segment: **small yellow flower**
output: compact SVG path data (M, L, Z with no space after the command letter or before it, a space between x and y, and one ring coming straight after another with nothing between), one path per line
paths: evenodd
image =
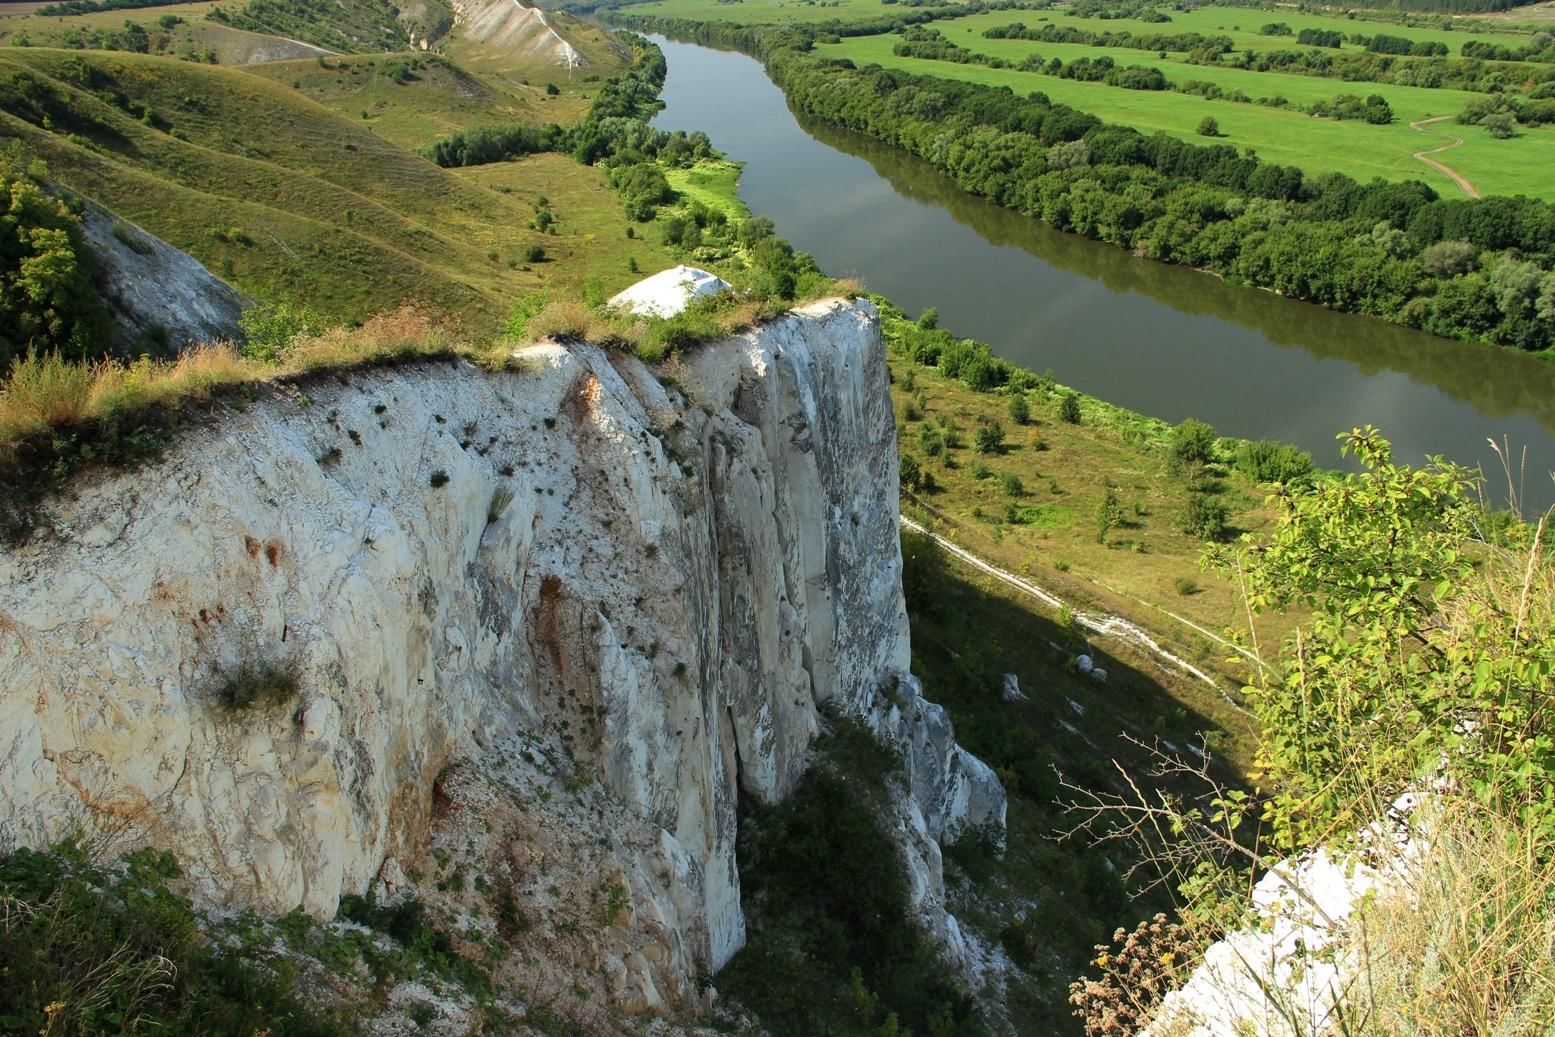
M1110 956L1104 953L1094 960L1095 967L1106 967L1110 960Z
M1170 951L1161 954L1159 959L1161 963L1166 966L1169 966L1173 964L1175 960L1175 954Z

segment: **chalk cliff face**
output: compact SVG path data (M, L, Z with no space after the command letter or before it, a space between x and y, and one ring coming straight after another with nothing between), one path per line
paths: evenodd
M955 925L942 911L937 840L962 825L1003 824L1004 795L990 770L956 746L948 722L908 675L908 632L901 590L893 420L877 323L867 303L827 302L697 351L657 377L637 360L580 344L530 346L505 374L435 362L320 379L187 431L161 463L80 483L51 506L52 531L0 558L0 831L6 843L45 844L75 830L114 830L176 849L203 896L213 902L330 914L344 893L396 886L431 840L450 841L438 799L463 788L464 846L492 843L486 867L524 871L502 827L523 828L532 855L629 893L626 917L590 949L617 1000L638 1008L688 994L697 971L722 966L745 939L734 856L737 792L779 799L799 780L823 704L862 719L903 748L911 778L899 819L925 922L956 944ZM289 675L291 696L236 709L224 694L244 672Z

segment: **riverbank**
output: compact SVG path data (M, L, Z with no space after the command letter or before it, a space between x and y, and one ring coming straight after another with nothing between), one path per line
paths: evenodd
M656 127L706 131L719 149L745 164L739 190L752 211L773 218L781 234L831 272L856 275L911 313L937 306L945 325L993 345L999 356L1128 408L1173 422L1196 416L1230 435L1291 441L1312 453L1323 466L1342 467L1335 434L1372 422L1388 431L1401 459L1418 462L1434 454L1499 473L1489 438L1529 451L1526 501L1533 508L1555 503L1555 485L1540 474L1555 465L1555 366L1525 355L1450 340L1246 288L1181 266L1140 259L1111 245L1066 233L965 192L922 159L868 137L795 115L755 59L738 53L661 39L670 68Z
M951 79L854 62L816 47L902 28L865 23L778 29L626 14L616 15L626 25L738 49L759 59L795 111L861 132L924 157L968 191L1061 228L1168 262L1216 269L1241 283L1277 289L1287 295L1450 337L1540 352L1555 348L1555 329L1535 314L1542 283L1555 284L1551 205L1522 197L1449 204L1419 182L1361 184L1343 175L1315 176L1218 142L1213 119L1201 126L1202 145L1104 122L1093 114L1052 101L1043 90L1024 94L963 79L960 65ZM1508 264L1531 270L1530 292L1491 293L1490 283L1505 280ZM1439 245L1464 246L1476 261L1463 268L1442 266L1433 250Z

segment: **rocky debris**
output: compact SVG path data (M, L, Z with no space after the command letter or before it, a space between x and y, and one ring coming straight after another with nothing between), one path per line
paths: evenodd
M1005 673L1002 677L1002 697L1004 702L1012 702L1027 701L1028 697L1021 690L1018 676L1013 673Z

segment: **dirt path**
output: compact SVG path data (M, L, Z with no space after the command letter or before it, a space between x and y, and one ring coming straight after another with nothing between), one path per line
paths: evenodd
M1413 154L1414 158L1434 168L1451 178L1467 194L1472 198L1481 198L1480 193L1468 179L1446 165L1427 156L1452 149L1463 144L1462 137L1454 137L1451 143L1436 148L1419 151ZM1438 116L1409 123L1412 129L1424 133L1426 126L1454 118L1451 116Z
M1131 642L1162 661L1188 674L1213 689L1224 702L1245 715L1249 712L1228 694L1213 677L1164 647L1141 627L1119 616L1087 614L1072 610L1081 626L1098 636L1110 636ZM930 537L943 549L964 563L1055 609L1070 607L1060 597L1022 577L992 565L951 541L929 530L919 523L903 515L899 521L907 528ZM1187 624L1224 646L1253 659L1246 650L1192 623ZM1182 622L1189 622L1171 613L1166 613Z

